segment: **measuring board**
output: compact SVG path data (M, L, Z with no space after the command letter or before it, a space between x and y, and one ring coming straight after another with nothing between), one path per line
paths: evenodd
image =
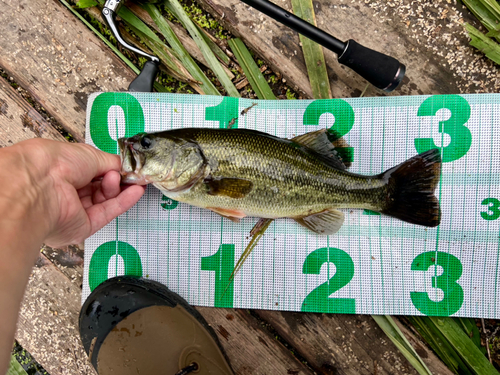
M118 153L117 137L184 127L226 128L232 122L233 127L255 129L285 138L324 128L340 133L351 147L348 154L352 157L351 172L369 175L378 174L418 154L433 148L440 148L443 160L441 181L436 190L442 209L442 223L435 229L414 225L367 210L345 209L345 223L337 234L328 236L314 234L290 219L278 219L273 222L232 282L228 283L233 268L249 241L249 233L258 219L248 217L234 223L209 211L171 200L151 185L137 205L85 241L84 300L98 284L111 277L124 274L140 276L162 282L193 305L259 309L339 313L426 315L500 318L499 262L500 184L500 94L490 94L267 101L211 96L147 93L97 93L88 98L86 142L106 152Z

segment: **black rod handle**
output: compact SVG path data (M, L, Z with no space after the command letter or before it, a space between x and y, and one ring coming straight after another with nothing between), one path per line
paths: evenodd
M393 91L401 82L405 74L406 67L396 59L363 46L353 40L347 42L343 42L313 25L303 20L282 8L274 4L267 0L241 0L241 1L294 30L337 54L339 63L347 66L378 88L388 92Z
M147 61L139 75L131 82L129 86L128 91L133 92L153 92L153 88L156 77L159 70L159 63L155 61Z

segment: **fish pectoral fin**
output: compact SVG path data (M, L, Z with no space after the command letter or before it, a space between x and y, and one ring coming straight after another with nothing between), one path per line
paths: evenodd
M305 217L297 218L293 218L296 222L305 227L316 233L323 235L330 235L336 233L341 227L344 221L344 213L338 210L334 209L328 209Z
M225 196L236 199L240 199L245 197L253 188L253 182L248 180L237 178L208 178L203 181L208 188L208 194L212 195Z
M215 207L208 207L206 208L210 210L232 221L237 223L241 220L239 219L246 217L246 214L241 210L234 210Z
M332 143L325 128L317 131L311 132L292 138L291 140L296 143L306 147L314 151L318 154L317 157L325 163L335 168L345 170L346 168L346 163L344 163L339 152ZM335 142L339 143L339 138L334 137Z

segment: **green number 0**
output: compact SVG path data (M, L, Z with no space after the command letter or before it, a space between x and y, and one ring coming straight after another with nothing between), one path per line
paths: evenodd
M448 316L457 312L463 304L464 294L462 287L457 282L461 276L463 268L461 262L453 255L443 252L430 251L419 255L412 261L411 270L416 271L427 271L431 265L439 265L444 269L441 275L432 277L432 287L441 289L444 293L444 298L438 302L432 301L428 296L428 292L410 292L412 302L417 309L425 315L434 316Z
M125 137L129 137L139 133L144 132L144 116L142 108L140 104L135 97L127 93L102 93L96 97L92 105L90 116L90 133L92 140L97 147L103 151L115 154L119 153L117 141L110 137L108 123L108 112L111 107L115 105L120 106L124 112L125 124Z
M303 274L320 274L321 267L324 263L331 262L335 264L336 268L336 273L326 282L320 285L307 295L302 305L301 311L306 312L345 313L355 313L355 299L349 298L329 298L331 294L339 290L350 282L354 275L354 263L348 254L342 250L335 248L320 248L309 254L306 258L303 267Z
M108 279L108 273L109 261L113 255L120 255L124 262L125 274L126 275L141 277L142 275L142 266L141 259L136 249L128 243L120 241L111 241L100 245L95 251L92 256L89 267L89 285L91 292L101 283Z
M161 203L161 207L166 210L172 210L176 208L178 206L179 202L170 198L169 198L164 195L163 194L161 200L165 203Z
M210 107L205 108L205 120L210 121L219 121L219 128L227 128L230 122L234 119L234 124L232 124L231 128L237 128L238 124L238 117L239 99L232 97L224 97L220 104L216 106Z
M234 269L235 251L235 246L232 244L222 244L216 253L210 256L204 257L201 258L201 270L210 271L215 271L215 287L214 285L215 292L214 307L233 308L234 282L229 280Z
M306 109L303 116L303 124L318 126L321 115L328 113L332 114L335 118L335 122L327 131L339 138L347 134L353 127L355 116L352 107L345 101L341 99L328 99L326 100L317 100L310 103ZM353 147L336 148L341 155L343 159L349 162L353 161Z
M484 212L480 212L481 217L486 220L495 220L500 217L500 202L498 199L490 197L485 199L480 203L483 205L491 205L488 207L488 211Z
M454 161L464 156L470 148L472 143L472 136L470 131L465 125L470 118L471 110L467 101L459 95L437 95L428 98L422 103L417 112L417 116L435 116L438 110L445 108L451 111L451 116L448 120L439 122L439 132L448 134L451 139L450 144L442 149L442 158L443 162L449 162ZM418 138L414 140L415 148L419 154L434 148L440 148L435 145L433 138Z

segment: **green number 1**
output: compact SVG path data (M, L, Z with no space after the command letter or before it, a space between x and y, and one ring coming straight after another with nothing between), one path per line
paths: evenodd
M233 280L229 280L234 269L235 249L234 251L235 246L232 244L222 244L216 253L210 256L204 257L201 258L201 269L207 271L215 271L215 296L214 307L233 308L234 285Z
M326 282L320 285L307 295L302 305L301 311L306 312L351 313L355 313L355 299L351 298L330 298L330 295L337 291L349 283L354 275L354 263L348 254L342 250L335 248L320 248L309 254L304 262L303 269L303 274L320 274L321 267L324 263L331 262L335 264L336 268L335 274Z
M220 104L216 106L210 107L205 108L205 120L210 121L219 121L219 128L227 128L231 122L231 128L236 128L238 124L238 117L239 99L232 97L224 97Z

